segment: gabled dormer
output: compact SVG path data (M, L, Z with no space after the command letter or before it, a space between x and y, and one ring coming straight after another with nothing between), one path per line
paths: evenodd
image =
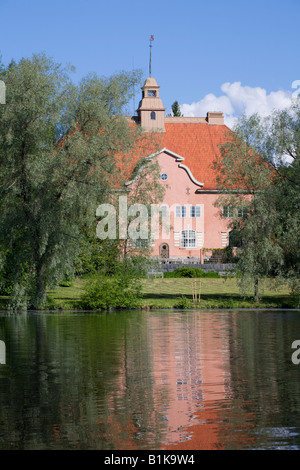
M139 107L137 111L140 124L144 131L149 132L153 131L160 132L165 132L165 127L164 123L165 115L165 108L163 106L162 100L159 97L159 87L156 81L153 77L148 77L145 82L142 88L142 99L139 104Z

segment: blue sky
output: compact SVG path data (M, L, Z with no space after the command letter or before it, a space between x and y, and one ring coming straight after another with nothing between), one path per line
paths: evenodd
M257 105L265 115L272 106L282 106L293 91L292 83L300 79L299 46L300 0L254 0L250 1L238 0L184 0L154 0L146 2L139 0L25 0L0 0L0 54L5 65L13 58L17 60L39 52L44 52L62 64L72 63L76 68L75 81L90 72L108 76L121 70L142 69L145 79L148 75L150 35L154 35L152 54L152 74L160 86L161 97L168 113L172 103L178 99L186 115L205 114L206 107L224 107L224 112L229 118ZM140 97L140 90L137 90L137 96L128 109L132 112Z

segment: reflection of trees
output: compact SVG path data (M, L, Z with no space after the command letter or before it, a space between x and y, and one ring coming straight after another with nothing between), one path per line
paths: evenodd
M230 417L241 430L250 424L241 421L241 417L248 418L252 426L261 430L279 427L299 427L300 397L300 369L293 365L291 361L291 345L299 330L299 319L295 313L261 312L239 312L228 317L228 324L230 352L231 377L232 391L231 389L232 406ZM258 440L262 439L261 433ZM237 410L236 416L233 410Z
M124 348L124 371L123 386L119 392L121 404L121 408L126 409L130 412L134 426L134 438L136 442L140 441L141 447L150 448L160 448L161 442L162 429L164 425L157 402L163 399L162 394L158 394L153 375L155 365L153 363L153 339L148 329L147 317L145 316L127 323Z
M1 325L6 325L5 337L10 339L7 345L7 369L1 369L0 418L0 448L77 448L111 449L126 440L125 435L138 433L141 445L151 437L157 445L161 418L154 410L153 383L150 373L151 367L147 344L147 329L144 324L143 317L136 313L128 314L65 315L57 314L20 315L2 319Z

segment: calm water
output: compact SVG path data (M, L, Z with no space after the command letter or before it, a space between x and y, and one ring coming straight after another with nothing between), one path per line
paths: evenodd
M140 449L156 450L167 449L300 449L300 366L292 363L292 342L300 338L300 312L235 311L231 312L134 312L99 314L73 313L31 313L14 316L0 313L0 339L6 344L6 364L0 364L0 449L103 449L107 450Z

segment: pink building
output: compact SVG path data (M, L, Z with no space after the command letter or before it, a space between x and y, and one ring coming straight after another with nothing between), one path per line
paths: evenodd
M150 242L153 249L153 256L163 258L196 258L202 262L205 254L214 249L224 248L228 245L229 237L228 218L231 214L218 208L214 204L219 195L213 163L220 152L219 145L225 141L225 133L230 131L224 123L224 117L222 112L208 112L206 117L166 117L164 107L159 95L159 87L154 77L148 77L142 88L142 98L139 104L138 116L130 119L139 124L145 132L156 133L160 136L160 149L151 156L159 162L161 185L167 185L164 200L161 206L161 218L170 221L171 230L169 234L161 230L158 237ZM128 189L133 184L128 182Z

